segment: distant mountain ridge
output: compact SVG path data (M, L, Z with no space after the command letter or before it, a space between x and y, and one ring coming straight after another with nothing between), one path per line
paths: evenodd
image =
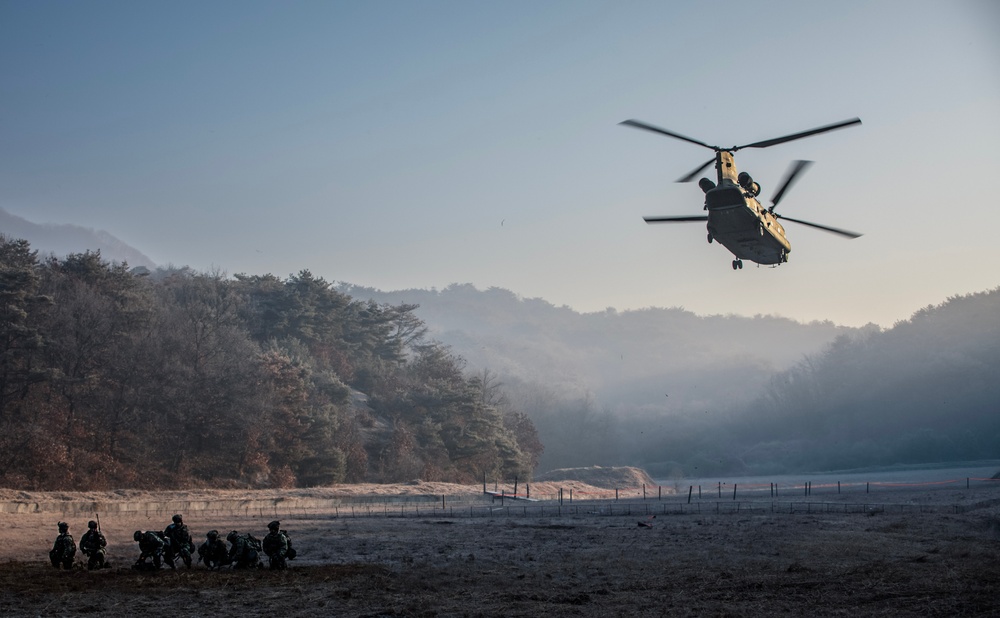
M561 396L595 395L601 404L664 408L668 394L671 407L712 405L753 398L774 372L789 368L807 355L819 352L838 336L860 330L827 322L803 324L790 319L771 316L699 316L682 308L651 308L639 310L579 313L568 307L557 307L541 299L526 299L502 288L479 290L470 284L454 284L442 290L415 289L385 292L341 282L337 289L353 297L388 304L419 304L414 314L426 323L432 337L450 346L454 352L466 359L469 370L494 372L502 382L541 382Z
M10 213L0 207L0 233L10 238L20 238L28 241L33 249L38 251L40 255L53 254L60 257L73 253L83 253L87 251L100 251L102 259L109 262L126 263L131 267L142 266L153 270L158 266L148 257L138 250L105 231L92 229L70 224L37 224Z

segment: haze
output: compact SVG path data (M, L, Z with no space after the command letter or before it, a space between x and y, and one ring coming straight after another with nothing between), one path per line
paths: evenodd
M282 276L307 268L318 276L386 290L443 287L455 282L503 288L582 311L680 306L700 314L775 314L800 320L889 326L927 304L996 286L994 229L1000 227L1000 203L993 185L1000 131L1000 5L994 2L698 3L632 2L169 2L0 2L0 208L33 221L80 224L108 231L163 264ZM706 243L703 225L646 226L642 215L699 214L703 197L696 185L672 182L710 156L697 146L617 126L635 117L708 142L729 145L779 136L858 116L864 125L763 150L738 152L737 165L755 176L769 200L790 160L817 161L779 207L786 215L865 233L852 241L790 223L786 226L793 248L787 265L732 272L728 251Z

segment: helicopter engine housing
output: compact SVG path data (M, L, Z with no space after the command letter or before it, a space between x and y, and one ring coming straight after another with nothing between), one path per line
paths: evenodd
M743 189L753 197L759 196L760 191L760 187L747 172L740 172L738 176L738 183Z

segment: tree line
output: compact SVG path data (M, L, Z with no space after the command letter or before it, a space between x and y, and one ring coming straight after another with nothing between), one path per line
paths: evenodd
M150 271L102 261L99 251L41 259L26 241L0 236L0 486L29 489L103 489L117 487L295 487L347 482L396 482L414 479L473 482L484 476L529 478L543 450L532 421L511 404L496 376L487 371L469 376L460 357L428 337L424 323L414 315L415 305L389 305L355 300L306 270L292 276L198 273L185 268Z

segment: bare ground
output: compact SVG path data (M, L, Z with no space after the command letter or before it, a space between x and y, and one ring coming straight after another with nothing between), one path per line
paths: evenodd
M207 503L201 492L48 494L0 491L0 505L33 505L29 512L0 512L0 614L18 616L90 614L116 616L143 614L238 616L253 614L292 616L652 616L781 615L1000 616L1000 482L967 489L894 490L877 495L831 493L778 501L764 494L736 502L716 497L688 504L686 495L613 496L608 490L576 483L574 504L554 499L563 483L531 486L533 496L552 498L541 502L495 501L482 496L482 487L419 484L284 492L218 492L221 502ZM279 515L301 555L287 571L215 572L199 567L142 574L129 568L138 553L130 535L136 529L163 529L169 521L172 505L196 503L209 508L182 511L199 543L209 528L249 530L261 538L267 521ZM53 570L46 559L60 519L68 520L78 540L95 503L104 507L101 518L114 567L98 572Z

